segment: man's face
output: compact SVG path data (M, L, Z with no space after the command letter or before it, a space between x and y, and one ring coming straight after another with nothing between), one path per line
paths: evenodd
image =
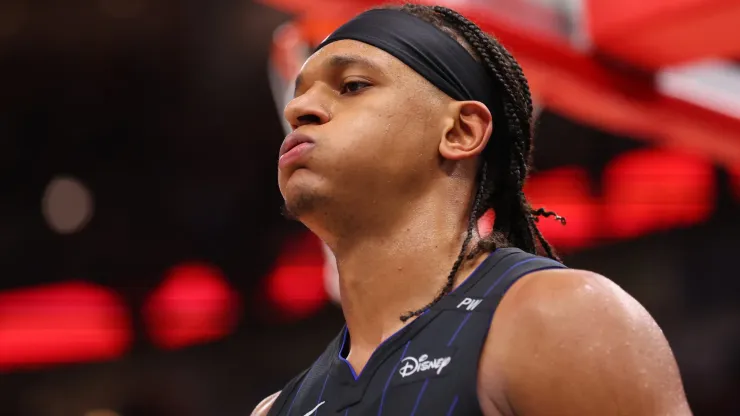
M303 221L310 216L336 212L336 208L352 213L358 210L372 210L380 215L390 207L396 207L426 191L440 165L439 144L443 131L442 116L451 100L414 71L386 52L358 41L342 40L327 45L307 60L297 81L295 98L286 106L285 117L295 132L309 136L314 142L288 153L279 163L278 176L279 186L289 212Z

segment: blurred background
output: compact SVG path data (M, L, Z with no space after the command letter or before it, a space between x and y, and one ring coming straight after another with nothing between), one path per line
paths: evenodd
M280 114L292 89L292 80L311 49L343 21L377 2L364 0L70 0L63 2L0 0L0 416L47 416L248 415L259 400L272 393L313 361L342 326L331 256L301 225L281 218L275 156L286 131ZM663 328L677 356L690 403L697 415L740 415L740 271L735 267L740 230L740 1L725 0L439 0L469 16L499 38L522 63L537 101L536 171L526 187L533 204L555 210L569 219L567 228L545 220L541 229L572 267L591 269L610 277L642 302Z

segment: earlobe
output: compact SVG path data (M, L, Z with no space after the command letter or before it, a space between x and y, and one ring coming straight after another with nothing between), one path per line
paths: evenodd
M451 126L445 130L445 134L440 143L439 153L446 159L453 160L461 160L475 157L481 153L487 144L493 129L493 123L491 113L485 105L476 101L456 101L451 104L452 118Z

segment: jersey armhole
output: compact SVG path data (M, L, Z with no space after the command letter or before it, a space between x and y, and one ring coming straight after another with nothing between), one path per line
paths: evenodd
M536 272L555 269L567 269L568 267L563 264L549 258L537 257L521 257L511 269L511 273L507 276L503 276L497 287L492 287L492 293L486 297L483 303L492 312L486 326L486 330L479 347L478 358L476 362L476 381L478 377L480 362L483 356L485 346L496 311L501 301L512 286L524 277ZM503 392L498 398L490 398L495 408L505 414L514 414L506 396ZM476 394L477 403L478 408L482 410L480 399Z

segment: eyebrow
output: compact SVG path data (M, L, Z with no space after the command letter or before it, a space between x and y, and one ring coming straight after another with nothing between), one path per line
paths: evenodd
M326 66L335 69L342 69L353 66L361 67L378 72L382 72L379 66L371 60L362 56L344 54L342 55L334 55L329 58ZM298 90L303 82L303 78L302 74L299 74L296 79L295 83L294 98Z

